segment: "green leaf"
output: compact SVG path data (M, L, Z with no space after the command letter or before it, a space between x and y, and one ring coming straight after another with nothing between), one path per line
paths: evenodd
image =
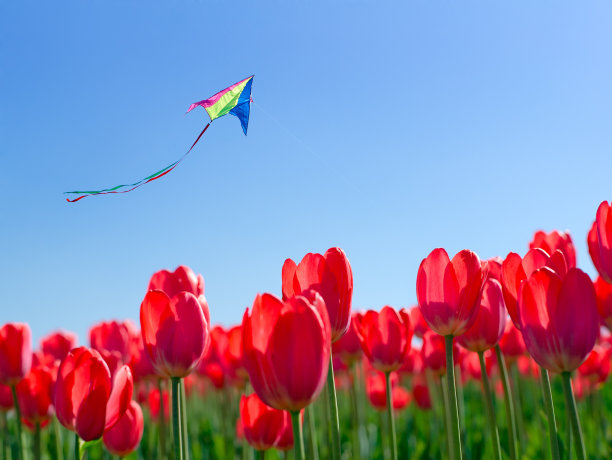
M79 440L79 456L81 460L83 458L86 451L89 447L97 445L101 443L102 442L102 438L98 438L98 439L86 442L80 439Z

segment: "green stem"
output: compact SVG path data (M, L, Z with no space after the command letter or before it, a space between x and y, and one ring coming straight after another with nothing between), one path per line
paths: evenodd
M265 450L256 450L256 456L257 460L265 460Z
M549 377L548 372L545 368L540 367L540 380L546 414L547 414L549 433L549 438L551 449L551 456L553 460L560 460L557 430L553 403Z
M489 426L490 427L495 459L502 460L499 436L493 404L493 398L487 373L483 352L478 352L484 393L484 397Z
M395 428L395 424L393 412L392 389L390 377L390 372L385 372L386 386L387 409L388 417L389 441L391 446L392 456L392 460L397 460L398 458L396 435Z
M449 451L449 458L453 459L452 458L452 448L450 444L452 436L451 423L451 416L449 410L450 406L448 400L448 389L444 382L444 378L440 376L439 384L441 391L441 398L443 413L444 424L444 428L446 433L446 447ZM442 454L442 447L440 450Z
M188 426L186 402L185 383L181 378L180 393L181 401L180 399L181 407L180 406L181 413L181 434L183 454L185 460L189 460L189 456L188 441L189 438L188 433Z
M172 418L174 442L174 460L183 460L182 449L182 445L180 425L180 397L179 392L180 382L181 378L171 377L172 391Z
M571 415L569 406L566 403L565 407L566 411L566 422L565 427L566 431L565 435L566 443L566 448L564 454L564 459L571 460L572 456L572 425L570 419L571 419Z
M34 432L33 449L33 455L35 460L41 460L41 430L40 423L36 421L35 426Z
M59 460L63 458L62 440L60 432L59 423L56 417L53 417L52 423L53 425L53 432L55 452L55 460Z
M504 392L504 399L508 429L509 454L511 460L517 460L517 436L516 423L514 411L514 407L512 401L512 393L509 382L508 373L504 358L498 343L495 347L496 355Z
M74 459L76 460L80 460L80 439L78 434L76 433L75 432L74 441Z
M18 443L19 453L19 458L22 459L24 458L24 451L23 444L22 431L21 412L17 396L16 387L15 385L11 385L11 389L12 393L14 406L16 413L16 422Z
M353 458L356 460L361 460L361 439L360 435L361 425L361 417L357 394L357 382L356 367L353 363L352 370L350 392L351 403L352 407L353 426L354 448L354 453Z
M293 431L294 438L294 442L295 460L305 460L305 455L303 435L300 419L300 412L299 411L295 412L291 412L292 427Z
M514 398L513 397L515 415L518 438L518 455L520 459L525 447L525 435L524 416L522 408L523 404L523 395L521 389L521 385L519 377L519 374L516 362L510 365L511 382Z
M0 418L2 433L2 446L0 452L3 458L8 458L7 452L8 442L8 430L6 412L0 410Z
M460 432L455 380L453 354L453 335L445 335L446 361L446 371L448 402L448 410L450 418L450 430L452 435L449 439L449 453L451 460L458 460L462 459L461 450Z
M312 404L311 406L305 409L305 415L308 420L309 437L310 441L311 458L314 460L319 460L318 444L318 440L316 428L315 417L315 408Z
M332 451L332 460L340 460L341 455L340 442L340 433L338 411L336 392L333 368L333 361L331 351L330 353L329 366L327 378L327 387L329 412L331 417L331 423L332 445L331 447Z
M578 460L586 460L586 453L582 431L580 421L572 388L571 380L571 376L569 372L563 372L562 374L563 387L566 403L569 409L571 418L570 417L575 443L575 450Z
M166 438L165 415L165 407L163 395L163 380L158 378L158 389L160 401L160 408L158 417L159 421L159 445L161 454L159 458L166 458Z

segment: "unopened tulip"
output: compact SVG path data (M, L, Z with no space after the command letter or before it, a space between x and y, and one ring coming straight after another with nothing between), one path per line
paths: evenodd
M10 387L6 385L0 383L0 411L5 412L13 408L13 402L12 391Z
M363 355L363 351L355 328L356 322L361 315L358 313L353 313L349 328L345 334L335 342L332 345L332 350L334 357L340 357L344 363L350 366L358 361Z
M210 317L208 303L204 295L205 285L202 275L196 275L188 266L178 266L173 273L165 269L157 272L152 276L149 283L148 290L159 290L164 292L167 296L171 298L183 291L191 293L197 298L202 310L208 324L210 324Z
M387 400L385 375L379 372L369 373L366 379L366 393L371 404L377 411L383 411L387 409ZM402 410L408 405L411 399L410 393L406 389L400 385L397 375L394 372L391 376L392 396L392 402L394 410Z
M123 457L135 451L138 447L142 438L144 429L144 420L142 410L137 401L130 401L128 408L113 426L105 431L103 437L103 443L107 450L112 454L118 456Z
M468 350L475 352L483 352L494 347L498 343L504 332L506 321L506 311L501 286L498 280L488 278L485 282L483 290L479 299L479 306L477 310L476 318L469 329L457 338L458 343Z
M597 300L597 305L600 318L603 324L612 332L612 284L605 281L600 277L598 277L594 284Z
M422 338L425 333L430 329L425 320L418 305L410 308L409 313L411 323L414 329L414 333L417 337Z
M17 386L17 394L22 418L33 425L45 423L52 411L54 378L52 374L52 369L45 367L38 367L32 369L25 378L21 380Z
M183 291L171 297L158 290L152 290L147 293L141 305L140 314L141 332L145 350L158 375L162 377L182 378L189 374L198 363L205 352L209 339L208 325L197 299L193 294Z
M164 419L168 421L170 414L170 403L169 394L167 390L162 390L162 394L163 402L160 398L160 393L158 389L152 389L149 393L147 399L147 403L149 408L150 414L152 419L157 419L160 415L161 408L163 403L164 415Z
M576 267L576 251L571 237L569 232L562 232L555 230L549 233L540 230L535 233L533 238L529 245L530 250L531 249L539 248L544 250L547 254L552 255L556 250L560 250L565 257L568 269Z
M504 356L509 363L513 363L521 356L525 354L526 350L523 338L519 330L514 325L513 321L507 321L504 333L499 342L500 348Z
M129 362L132 341L132 337L130 333L130 327L125 323L113 320L114 321L101 322L93 326L89 332L89 336L90 346L101 353L105 351L118 353L120 360L122 364Z
M113 384L108 367L98 352L84 347L80 347L72 350L61 363L55 388L54 404L58 420L67 428L77 433L84 442L100 438L105 430L113 426L126 410L132 397L133 385L131 372L127 366L123 366L117 373Z
M422 262L418 270L417 279L417 296L420 309L426 322L433 331L444 336L455 336L460 335L468 329L475 319L478 305L477 301L482 288L485 275L478 257L474 252L467 250L460 251L450 260L447 253L444 249L434 249Z
M599 332L599 319L597 311L595 290L589 277L579 269L570 269L564 278L548 268L542 268L534 272L522 285L519 294L519 313L521 329L527 350L537 363L550 371L560 373L573 371L581 364L593 348Z
M338 340L347 330L349 326L353 287L353 277L350 264L343 250L339 248L330 248L324 254L308 253L297 266L291 258L286 260L282 269L282 290L284 299L300 294L305 290L312 289L316 291L323 297L330 321L332 333L332 342Z
M329 320L323 299L317 292L310 291L300 295L289 298L283 301L270 294L257 295L251 310L245 310L242 325L243 361L253 388L262 401L274 408L295 413L308 405L316 399L326 381L331 349L331 333Z
M369 310L355 321L355 328L363 350L373 367L382 372L389 372L399 369L402 365L406 354L410 348L413 335L413 330L407 310L403 309L398 312L390 306L384 306L380 312Z
M40 344L41 351L46 355L52 356L55 359L60 361L64 359L68 352L76 346L77 338L74 333L65 331L57 331L42 338Z
M29 326L24 323L8 323L0 327L0 383L11 386L15 385L28 374L31 368L32 357L31 338L31 332Z
M431 410L432 406L429 390L427 385L423 383L415 383L413 386L413 396L416 403L418 407L422 410Z
M275 447L283 434L284 429L287 424L291 426L290 416L288 412L275 409L267 405L256 394L252 394L248 396L242 395L240 402L240 416L242 423L242 429L246 440L254 449L262 451Z
M436 375L442 375L446 373L446 371L445 338L431 331L427 331L423 337L423 342L421 350L421 354L425 368L431 370ZM454 363L457 364L458 362L460 352L456 343L454 341L453 345L454 349L453 354Z
M612 356L612 349L605 349L597 344L589 354L586 359L578 368L578 373L587 380L592 387L605 383L610 374L612 364L611 360Z
M516 327L520 328L520 324L518 314L518 294L522 283L536 270L546 266L563 276L567 273L567 268L565 257L561 251L556 251L552 256L541 248L534 248L529 250L522 259L517 253L509 253L502 264L502 276L501 280L506 307L511 318Z

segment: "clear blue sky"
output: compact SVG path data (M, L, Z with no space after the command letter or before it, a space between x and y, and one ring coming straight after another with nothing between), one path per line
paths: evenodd
M609 1L431 2L173 1L160 3L97 1L59 2L0 2L0 185L1 321L28 321L36 339L59 326L76 331L83 342L89 326L100 319L137 318L150 274L159 269L185 263L204 275L213 323L237 323L257 292L279 292L282 260L337 245L345 249L354 268L354 307L407 306L415 302L415 279L419 262L436 246L452 252L469 247L485 258L524 250L535 229L569 229L577 242L579 264L593 274L584 238L600 201L612 198L612 5ZM64 202L63 190L101 188L138 179L174 161L185 151L208 119L200 109L185 116L186 107L251 74L255 76L249 137L244 137L234 116L216 121L191 156L171 174L128 195L88 198L74 205Z

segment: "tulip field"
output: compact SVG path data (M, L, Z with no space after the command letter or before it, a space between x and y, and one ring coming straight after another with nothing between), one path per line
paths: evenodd
M442 248L426 249L414 283L418 304L409 308L382 306L360 311L352 305L353 277L348 255L340 248L305 255L300 262L279 261L279 292L253 294L253 303L231 328L214 324L215 312L205 298L204 278L186 266L155 272L142 291L142 304L125 314L140 320L111 320L92 325L85 343L77 343L76 335L67 331L51 331L34 345L27 323L8 323L0 327L0 460L103 459L293 459L297 460L500 459L612 459L612 391L609 379L612 356L612 207L605 201L598 208L587 240L590 257L599 275L594 280L576 265L576 249L570 233L536 231L524 252L483 260L468 249L451 256Z

